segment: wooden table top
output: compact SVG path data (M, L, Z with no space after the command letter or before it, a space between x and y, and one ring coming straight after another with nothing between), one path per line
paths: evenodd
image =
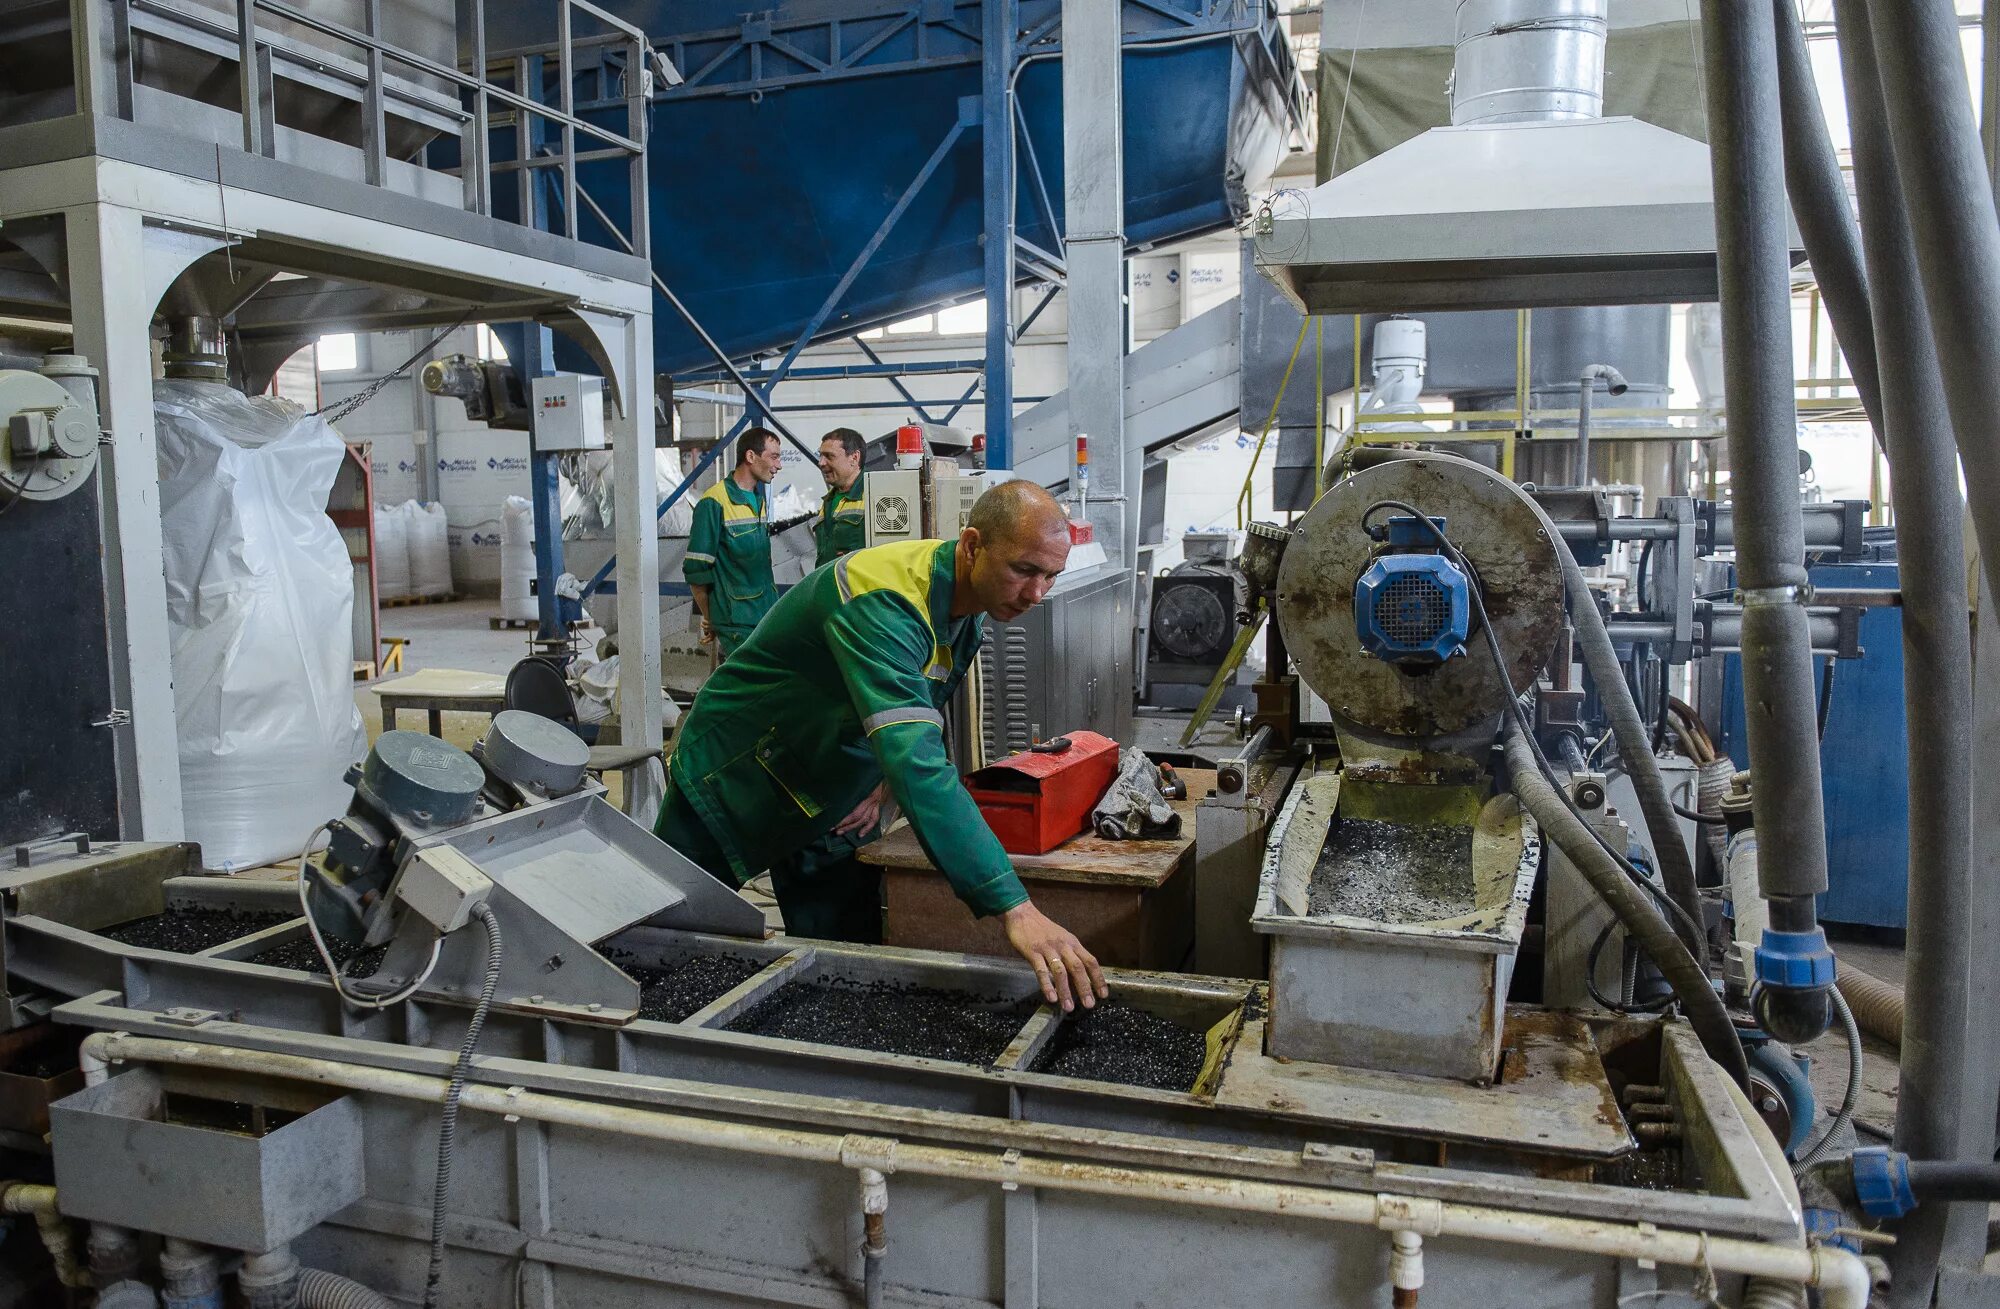
M1180 769L1180 775L1187 785L1187 799L1171 802L1182 819L1181 836L1168 840L1113 841L1087 831L1043 855L1009 855L1014 867L1025 881L1062 882L1148 890L1164 885L1193 850L1196 801L1214 787L1215 771L1206 769ZM893 870L935 871L907 822L858 852L861 860Z
M379 682L371 689L384 698L411 700L422 699L484 701L504 700L505 678L499 675L445 668L430 668Z

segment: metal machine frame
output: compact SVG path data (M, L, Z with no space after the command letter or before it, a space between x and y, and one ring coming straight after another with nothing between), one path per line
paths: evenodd
M633 667L619 704L629 741L659 741L657 605L638 602L657 587L657 543L645 525L654 497L650 286L644 259L489 217L490 189L473 173L459 180L384 158L381 125L387 99L415 97L477 144L489 99L560 123L563 149L555 162L573 185L576 132L610 135L575 116L565 80L561 106L540 105L475 73L443 68L381 38L303 16L276 0L243 5L252 22L232 35L247 54L242 149L189 133L185 122L161 121L162 93L134 85L129 55L132 23L179 24L194 42L213 42L214 15L165 0L72 0L78 112L64 118L0 127L0 225L34 265L10 267L0 281L0 312L72 319L77 349L101 369L104 425L113 437L104 462L104 536L115 704L131 716L118 730L122 835L173 840L180 835L180 792L166 612L151 414L151 321L166 297L220 317L234 312L251 384L327 327L381 330L485 319L537 318L578 336L603 365L621 403L613 431L622 537L618 567ZM269 114L273 77L292 75L298 60L278 36L260 36L256 14L282 15L365 50L365 67L346 81L372 125L351 179L287 163ZM474 110L458 110L456 97L421 96L385 73L395 63L473 91ZM643 171L643 113L634 108L635 133L610 145ZM580 0L563 0L623 29L636 50L642 34ZM627 800L636 812L657 800L656 787L637 785ZM201 131L206 106L169 97ZM277 270L308 276L266 287ZM239 265L258 268L257 279L240 281ZM570 64L566 24L558 60ZM632 230L645 233L642 208Z

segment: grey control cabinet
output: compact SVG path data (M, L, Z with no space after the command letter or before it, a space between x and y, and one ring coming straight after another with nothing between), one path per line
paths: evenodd
M1132 577L1128 570L1101 568L1073 579L1064 577L1039 606L1013 622L988 624L980 655L984 686L981 727L986 757L992 760L1028 748L1032 743L1073 730L1090 730L1125 743L1132 735L1133 669Z

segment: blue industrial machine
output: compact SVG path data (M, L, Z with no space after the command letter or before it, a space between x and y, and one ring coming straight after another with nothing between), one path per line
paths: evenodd
M1894 607L1866 608L1860 619L1861 658L1841 660L1818 657L1825 726L1820 750L1828 845L1828 890L1820 899L1820 916L1827 921L1901 929L1907 917L1908 798L1901 610ZM1814 587L1895 590L1900 586L1893 541L1869 545L1874 561L1817 565L1809 572ZM1749 767L1740 655L1723 658L1721 746L1741 769ZM1828 662L1836 669L1827 681Z

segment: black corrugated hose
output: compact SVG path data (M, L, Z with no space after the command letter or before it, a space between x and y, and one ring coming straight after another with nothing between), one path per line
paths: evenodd
M438 1160L432 1215L430 1258L423 1301L424 1309L437 1309L445 1258L445 1220L447 1211L459 1104L478 1039L495 997L499 981L502 952L502 934L498 919L489 905L482 903L471 912L484 929L486 940L484 977L481 991L454 1065L443 1104L438 1143Z

